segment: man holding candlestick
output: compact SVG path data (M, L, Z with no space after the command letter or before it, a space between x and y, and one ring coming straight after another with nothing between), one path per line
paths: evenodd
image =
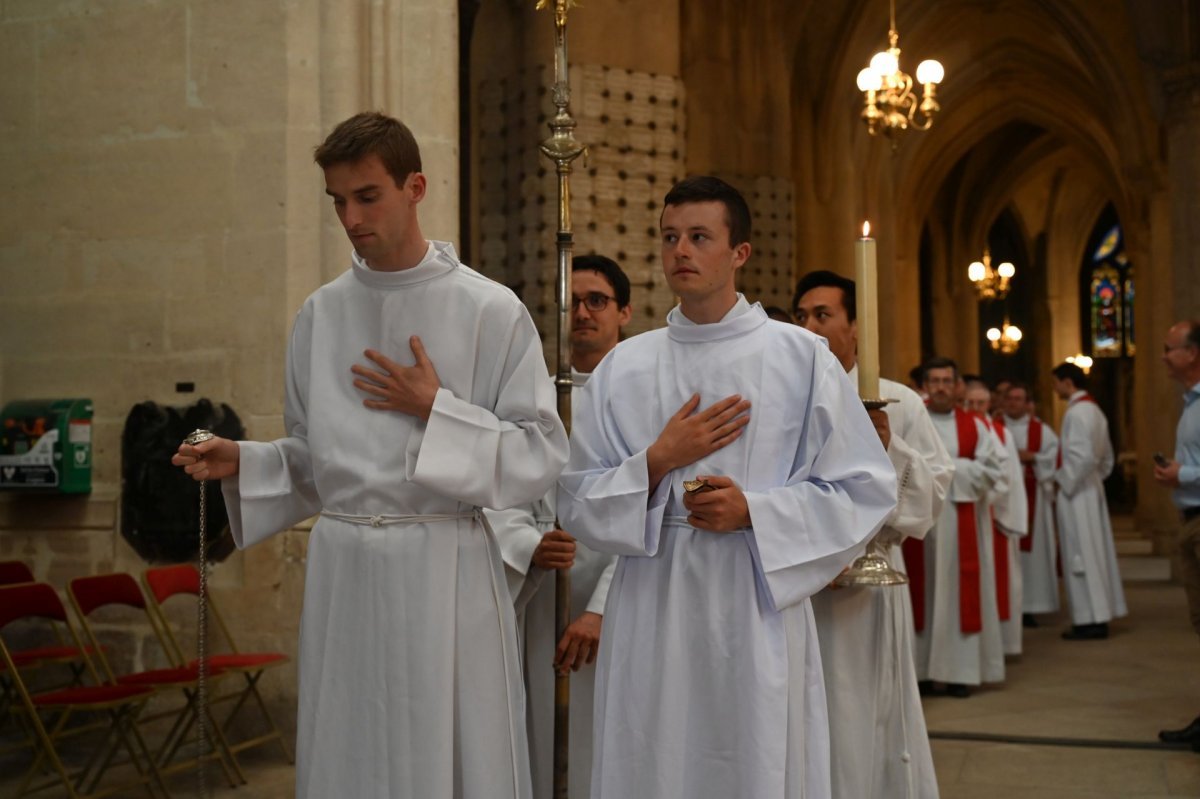
M937 797L937 786L913 662L912 607L908 590L902 586L827 588L812 597L829 707L832 786L834 799L913 797ZM870 413L898 477L897 505L880 532L892 567L904 572L900 543L904 538L921 539L934 524L953 476L953 462L934 429L920 397L909 388L885 378L875 392L898 401ZM859 378L857 347L861 329L870 325L857 312L856 282L829 271L808 273L797 285L792 309L799 325L827 339L831 351L853 379Z
M830 796L828 733L824 684L809 598L855 559L895 506L895 473L844 370L818 338L794 325L777 323L735 291L735 275L750 255L750 215L739 192L714 177L693 177L674 186L665 198L660 227L664 276L681 303L668 315L668 326L621 342L597 367L581 394L572 432L572 455L559 484L558 505L562 526L591 548L620 555L605 609L596 683L596 726L591 799L658 797L775 799Z

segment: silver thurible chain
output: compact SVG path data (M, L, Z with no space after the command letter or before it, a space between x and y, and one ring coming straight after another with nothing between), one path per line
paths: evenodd
M208 740L207 729L208 698L207 691L208 664L207 659L207 585L208 567L206 550L207 538L207 520L206 481L201 481L199 487L199 538L198 542L199 580L197 603L197 635L196 639L197 663L196 704L197 748L197 788L199 799L205 799L209 796L206 775L205 760ZM197 430L188 436L185 442L191 446L214 437L209 430Z

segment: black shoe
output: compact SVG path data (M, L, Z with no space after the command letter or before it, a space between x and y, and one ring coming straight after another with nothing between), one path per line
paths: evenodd
M1040 626L1037 620L1032 614L1026 613L1022 617L1022 626L1025 628L1036 628Z
M1160 731L1157 736L1161 742L1174 744L1187 743L1200 744L1200 715L1188 725L1181 729Z
M937 688L932 680L924 680L918 682L919 696L938 696L943 694L943 692Z
M1071 629L1063 633L1061 637L1065 640L1100 640L1108 637L1108 628L1107 623L1097 624L1073 625Z
M946 695L956 698L968 698L970 695L970 690L968 686L963 684L948 683L946 687Z
M1191 745L1192 751L1195 752L1200 753L1200 741L1194 741Z

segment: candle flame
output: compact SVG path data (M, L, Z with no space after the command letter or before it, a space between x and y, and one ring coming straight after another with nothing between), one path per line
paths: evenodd
M870 236L870 225L869 221L864 221L862 229L863 233L863 238L866 238Z

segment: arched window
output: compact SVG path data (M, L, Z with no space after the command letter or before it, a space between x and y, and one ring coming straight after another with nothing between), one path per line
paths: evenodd
M1098 358L1132 357L1136 350L1134 331L1134 271L1125 254L1123 232L1113 209L1110 205L1102 214L1093 232L1085 262L1087 316L1091 356Z

